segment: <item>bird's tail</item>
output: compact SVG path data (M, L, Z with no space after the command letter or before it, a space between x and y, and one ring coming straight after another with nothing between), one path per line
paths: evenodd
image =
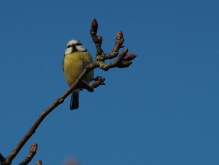
M79 93L73 92L71 98L70 106L70 110L78 109L79 105Z

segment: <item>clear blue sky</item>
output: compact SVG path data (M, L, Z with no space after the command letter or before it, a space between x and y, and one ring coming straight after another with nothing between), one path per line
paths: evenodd
M0 119L0 151L5 157L9 154L40 114L46 108L68 88L62 69L62 60L67 42L73 38L79 39L94 56L95 48L89 34L91 21L95 18L99 21L99 33L104 37L103 48L105 52L110 52L114 46L115 36L120 29L124 32L125 41L124 45L129 48L129 53L134 53L138 55L130 68L122 69L115 69L105 72L99 69L95 70L95 76L100 75L106 78L106 86L102 86L96 89L94 93L82 92L80 96L80 109L76 111L69 111L69 105L70 97L47 117L14 160L12 164L19 164L28 153L30 145L36 141L39 146L37 153L30 164L35 164L36 160L43 159L43 165L62 164L67 157L75 157L81 165L93 164L98 165L147 165L219 165L219 159L219 67L219 1L189 0L180 1L172 0L107 1L85 1L44 1L36 2L0 1L0 76L1 80L0 91Z

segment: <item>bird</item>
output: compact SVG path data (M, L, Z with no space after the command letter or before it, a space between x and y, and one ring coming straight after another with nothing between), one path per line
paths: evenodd
M93 62L92 56L91 55L80 41L76 39L71 39L67 44L65 51L62 65L64 74L68 85L71 86L77 79L82 72L86 65L88 65ZM70 110L78 109L79 107L79 95L80 89L77 89L72 92L70 106ZM92 70L82 79L87 83L88 83L92 80L94 75L94 71Z

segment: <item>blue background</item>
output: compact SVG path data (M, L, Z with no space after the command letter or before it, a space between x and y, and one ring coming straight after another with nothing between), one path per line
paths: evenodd
M14 160L13 164L19 164L27 154L32 143L37 142L39 146L37 153L30 164L34 164L37 160L42 159L44 165L53 164L63 164L67 158L75 158L80 165L94 164L99 165L125 164L154 165L183 165L187 164L198 165L219 165L219 104L218 100L219 88L219 25L218 21L219 13L219 1L213 0L188 0L178 1L172 0L104 1L99 0L89 1L80 1L25 1L0 1L0 76L1 81L0 90L0 152L6 157L29 129L40 114L44 110L68 88L62 69L62 60L67 42L73 38L79 39L94 57L95 48L89 34L91 21L96 18L99 24L98 32L104 39L102 47L105 52L111 52L114 45L116 33L121 29L124 34L125 41L124 45L129 48L129 53L133 53L138 55L129 68L123 69L112 69L106 72L99 69L95 69L95 76L99 75L105 77L107 85L97 88L94 93L80 92L80 109L76 111L69 111L70 97L50 114L42 123Z

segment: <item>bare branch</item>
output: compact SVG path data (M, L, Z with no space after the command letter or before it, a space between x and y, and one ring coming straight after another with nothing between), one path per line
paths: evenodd
M105 71L109 70L109 68L118 67L118 68L122 68L129 67L132 63L131 61L137 56L133 54L129 54L127 55L128 50L126 47L116 60L108 64L109 63L105 63L106 58L107 59L111 59L117 57L119 53L118 53L120 48L122 48L125 46L122 46L124 41L123 32L121 31L118 32L116 36L116 40L115 45L112 51L112 53L106 54L104 52L101 48L101 46L103 39L101 36L97 35L98 23L96 19L94 19L91 24L91 28L90 33L92 39L95 44L97 53L96 54L96 60L95 62L97 63L98 67Z
M132 64L132 60L137 56L133 54L127 54L128 50L126 47L119 56L118 55L119 49L124 47L122 45L124 41L123 35L122 31L119 31L116 36L116 40L115 45L111 53L107 54L105 54L103 50L102 51L101 46L103 39L100 35L97 35L98 26L98 22L94 19L91 24L90 34L96 48L96 60L92 63L86 66L85 67L85 68L81 74L76 81L72 84L70 88L65 92L49 106L46 110L42 111L42 112L30 129L17 145L4 161L7 164L11 164L12 161L16 156L24 145L35 132L38 127L47 115L53 111L57 106L64 102L64 101L68 95L72 93L72 91L80 87L81 84L84 77L92 70L98 67L105 71L109 70L109 69L114 67L123 68L128 67ZM96 88L101 85L105 85L104 81L105 79L101 77L100 77L96 79L95 80L94 78L95 82L89 85L84 84L84 88L91 92L93 91L93 88ZM110 63L106 63L105 60L114 58L117 57L114 61ZM3 156L0 160L3 160Z
M124 41L123 35L122 31L119 31L116 36L116 40L115 45L112 51L112 53L108 54L106 54L105 59L111 59L116 57L119 53L118 53L120 48L121 48L125 47L123 46L122 45Z
M89 92L93 92L94 90L94 88L96 88L100 86L101 85L105 85L104 80L105 82L105 78L101 77L102 76L98 76L95 78L91 80L93 80L95 81L90 84L88 84L84 81L83 80L80 86L80 88L82 88L88 90Z
M8 163L11 163L12 161L16 156L24 145L35 132L38 127L46 116L51 112L59 105L64 102L65 98L70 94L71 94L71 92L77 88L79 84L87 73L91 70L97 65L93 64L92 64L87 67L85 67L85 68L81 74L72 86L63 94L53 103L52 104L52 105L42 112L38 118L27 133L26 134L17 145L14 149L8 156L6 159L7 164Z
M99 87L101 85L107 85L104 83L105 79L106 78L99 76L98 76L92 80L95 80L93 83L89 84L90 87L95 88Z
M91 27L90 34L93 41L95 43L97 55L101 55L103 51L101 48L101 46L103 38L100 36L99 36L96 34L98 29L98 21L97 23L96 19L94 19L91 24Z
M29 153L25 159L24 158L23 162L22 162L18 165L27 165L32 159L36 153L36 152L38 148L38 144L36 143L35 143L31 145Z

